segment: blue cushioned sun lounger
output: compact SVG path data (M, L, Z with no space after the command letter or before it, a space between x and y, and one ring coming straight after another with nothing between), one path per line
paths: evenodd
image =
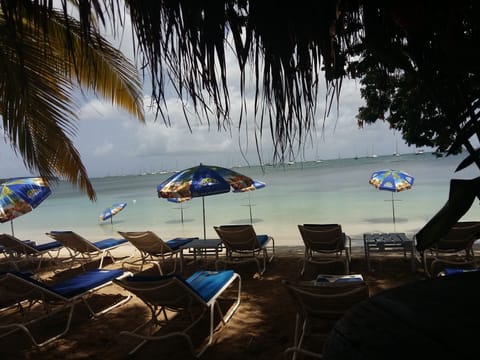
M69 330L75 306L80 302L84 303L93 317L98 316L129 301L131 296L126 297L111 306L95 312L87 301L88 296L101 288L111 284L113 279L120 279L132 273L125 273L121 270L106 270L96 269L62 281L53 285L48 285L43 282L33 278L29 273L7 272L0 275L0 293L4 296L17 300L18 307L24 315L38 314L38 307L43 307L42 315L36 317L24 316L23 319L30 319L23 322L6 323L4 317L0 329L0 337L4 337L21 329L36 346L42 346L66 334ZM42 341L37 340L29 330L28 326L50 317L62 311L68 311L68 316L64 329ZM33 304L37 304L34 309Z
M112 250L127 243L127 239L120 239L110 238L94 242L89 241L73 231L51 231L46 234L63 245L69 252L71 257L72 263L79 262L82 264L92 261L95 256L100 256L100 261L99 268L102 268L105 256L110 256L115 262L115 259L111 253Z
M157 267L159 274L164 275L162 265L168 261L173 262L173 270L168 273L176 273L176 269L177 261L180 265L180 272L183 272L183 259L181 255L182 250L181 247L198 238L177 238L166 241L162 239L152 231L143 231L127 232L117 231L121 236L129 241L140 253L140 258L129 262L124 262L124 264L128 264L138 266L140 267L139 271L142 271L144 266L149 263L153 264Z
M218 270L220 263L231 264L242 262L255 261L258 269L258 275L263 275L266 270L267 262L271 262L275 255L275 245L274 238L266 234L261 234L257 235L253 225L249 224L243 225L227 225L213 226L216 232L226 249L226 257L223 259L218 259L215 265ZM271 253L269 256L269 249Z
M186 339L192 352L199 357L213 341L213 335L215 328L215 308L224 326L232 316L240 304L241 282L240 276L231 270L222 271L199 271L186 279L178 275L154 276L135 276L127 277L121 280L114 280L115 283L123 287L139 297L148 307L151 311L152 317L148 322L131 331L125 331L121 333L142 339L141 343L130 352L130 355L137 350L148 340L158 340L167 339L173 336L180 336ZM186 312L191 315L191 322L182 330L160 335L144 335L140 333L141 329L170 322L166 314L166 310L177 312ZM208 340L196 351L188 333L203 317L208 311L210 315L210 330ZM223 314L217 300L236 279L238 283L235 302L230 308L227 314ZM176 321L173 316L170 321Z
M57 241L50 242L45 244L36 245L34 241L28 240L21 240L11 235L3 233L5 234L0 234L0 245L4 253L14 268L18 271L18 263L22 261L27 260L33 263L37 261L36 270L39 270L46 255L51 259L57 259L62 246L62 244Z

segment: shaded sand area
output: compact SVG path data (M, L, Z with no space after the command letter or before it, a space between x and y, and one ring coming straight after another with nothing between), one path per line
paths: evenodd
M331 265L327 268L318 268L308 267L304 275L300 276L301 262L303 255L303 247L281 247L277 249L275 258L268 266L262 278L255 277L256 267L254 263L241 264L231 267L242 276L242 288L241 303L237 311L227 325L215 333L214 342L203 355L202 359L210 360L283 359L283 351L292 344L295 319L295 309L282 284L282 280L311 280L319 273L336 273L337 269ZM83 303L76 307L70 331L61 338L39 349L32 347L27 338L19 332L0 339L0 359L121 359L125 358L140 359L192 359L184 340L175 338L160 342L150 341L129 358L127 354L139 341L119 334L124 330L131 330L149 318L149 311L142 301L134 296L129 302L111 311L96 318L90 318ZM351 273L361 273L369 286L371 296L383 290L426 278L420 266L414 273L410 268L410 260L405 258L400 254L376 255L372 261L373 271L368 274L362 248L355 248L352 255ZM117 301L127 293L115 285L101 290L91 298L92 305L100 307ZM214 269L214 260L204 259L185 266L184 271L185 277L200 269ZM117 249L114 255L119 257L115 263L107 261L106 269L121 268L122 258L133 253L133 249L128 245ZM195 327L192 336L196 345L208 337L208 319ZM44 321L36 331L43 334L58 327L63 318ZM70 276L77 270L69 270L57 274L46 271L42 273L42 279L54 281L65 276ZM228 291L226 300L221 305L228 308Z

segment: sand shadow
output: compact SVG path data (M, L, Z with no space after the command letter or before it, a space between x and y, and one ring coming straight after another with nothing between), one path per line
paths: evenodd
M183 221L179 219L177 220L168 220L164 222L167 224L180 224L188 222L192 222L195 220L193 219L183 219Z
M125 223L125 220L115 220L112 222L108 221L110 220L106 220L98 224L100 226L111 226L113 225Z
M252 218L252 222L249 217L245 219L239 219L231 220L230 223L233 224L242 224L257 223L262 222L265 220L258 218Z

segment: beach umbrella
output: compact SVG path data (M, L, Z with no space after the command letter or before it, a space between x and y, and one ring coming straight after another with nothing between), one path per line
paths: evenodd
M242 193L247 192L249 193L254 190L260 189L266 186L266 184L260 181L254 180L253 181L252 185L244 188L233 190L233 192L238 193ZM166 199L170 202L178 203L181 205L177 208L181 210L181 220L182 224L184 223L183 210L184 210L183 203L184 202L192 199L190 198L192 197L184 197L182 198L168 198ZM250 195L249 198L249 203L244 206L249 206L250 220L251 223L253 223L252 211L251 208L255 204L251 204Z
M202 197L204 239L206 239L205 208L205 196L215 195L225 193L250 187L253 185L253 180L249 177L232 170L218 166L206 165L200 164L200 165L185 169L176 173L157 186L157 191L158 197L170 199L177 199Z
M110 220L113 225L113 216L115 215L124 209L127 205L127 203L115 203L111 205L113 206L107 208L100 214L99 219L100 221L104 221L110 219Z
M388 169L384 170L380 170L373 173L370 178L369 183L379 190L390 191L392 196L391 198L393 219L394 231L396 231L395 209L394 203L395 201L394 197L394 193L409 189L411 188L414 182L414 178L409 174L403 171L397 170Z
M3 223L9 221L11 222L11 226L12 236L14 236L13 219L31 211L36 207L51 194L51 188L45 183L43 179L39 177L23 177L9 179L0 184L1 191L0 196L0 222Z
M234 190L234 192L248 192L249 198L249 203L244 206L249 206L250 222L252 225L253 223L252 210L252 206L254 206L255 205L251 203L250 194L251 191L261 189L265 187L266 185L265 183L257 180L253 180L253 184L251 186L237 190Z

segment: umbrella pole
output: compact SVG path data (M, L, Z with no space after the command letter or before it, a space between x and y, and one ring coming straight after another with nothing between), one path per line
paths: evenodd
M250 223L253 224L252 210L252 206L251 202L250 193L248 193L248 195L249 205L248 203L249 209L250 219Z
M183 208L182 202L181 204L180 202L181 217L181 223L184 224Z
M206 229L205 212L205 207L204 196L202 196L202 200L203 214L203 226L204 240L206 240Z
M14 230L13 223L13 219L11 219L11 227L12 237L14 237Z
M393 220L394 232L396 232L396 228L395 213L394 198L394 194L392 191L392 208Z

